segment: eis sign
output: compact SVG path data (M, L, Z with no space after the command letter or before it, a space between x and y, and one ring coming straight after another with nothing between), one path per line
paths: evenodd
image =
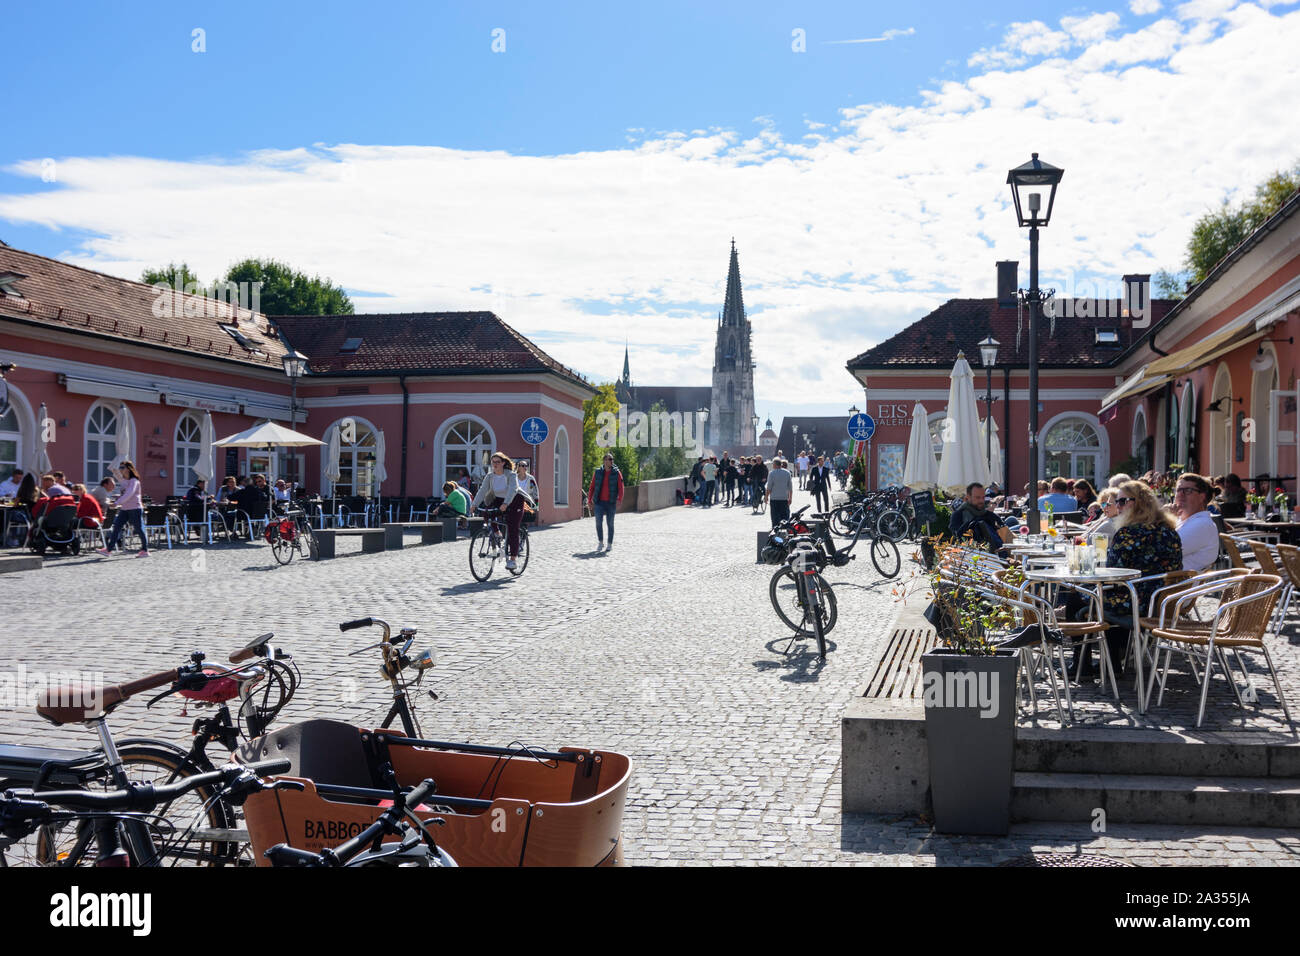
M880 403L875 417L877 427L898 426L910 427L912 423L911 410L907 404L898 404Z

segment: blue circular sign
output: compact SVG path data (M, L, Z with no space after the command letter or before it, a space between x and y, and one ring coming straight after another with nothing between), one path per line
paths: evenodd
M863 413L859 413L849 418L847 428L849 437L856 441L866 441L871 439L876 427L874 419L870 415Z
M541 417L530 417L523 422L520 430L522 439L530 445L539 445L545 440L549 432L548 424Z

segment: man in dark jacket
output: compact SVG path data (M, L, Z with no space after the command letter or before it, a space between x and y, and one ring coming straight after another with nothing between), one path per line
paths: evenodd
M701 455L697 460L688 476L688 486L694 485L693 499L695 504L700 505L704 505L702 499L704 486L703 469L704 459Z
M594 470L588 491L588 495L593 510L598 541L597 553L612 552L614 533L614 518L618 504L622 501L624 492L624 483L622 474L615 464L612 454L606 453L603 459L602 466ZM603 519L608 528L608 547L605 546Z
M751 480L751 503L753 507L753 512L757 513L759 501L765 496L765 488L768 475L768 469L761 456L756 456L755 462L750 472Z
M1001 551L1003 544L998 529L1004 526L992 511L986 508L985 487L976 481L967 486L965 498L953 511L949 529L950 533L960 541L964 540L968 534L976 545L986 545L995 553Z
M807 488L815 498L816 510L820 512L829 512L829 497L831 478L831 471L825 460L824 456L819 455L809 473Z

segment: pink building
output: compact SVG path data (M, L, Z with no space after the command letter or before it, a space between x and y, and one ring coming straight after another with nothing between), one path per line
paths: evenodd
M90 485L99 482L115 457L131 458L143 472L145 493L158 501L189 489L200 450L202 416L211 412L217 437L234 434L265 418L290 424L291 385L280 362L290 346L310 357L312 372L297 383L297 429L322 440L333 426L343 425L338 481L329 482L322 450L268 452L216 449L216 477L264 472L294 479L327 495L431 496L462 467L481 475L486 451L499 449L532 462L548 521L578 517L581 508L582 404L595 390L489 312L272 318L208 298L159 294L154 288L0 245L0 362L18 366L6 376L10 407L0 418L0 473L36 467L38 437L43 431L52 467ZM544 419L547 435L536 447L525 443L520 428L528 418Z

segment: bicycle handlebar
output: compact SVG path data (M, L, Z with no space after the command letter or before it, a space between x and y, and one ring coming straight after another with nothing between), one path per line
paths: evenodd
M340 631L344 632L358 628L371 626L375 623L372 617L363 618L338 624Z

